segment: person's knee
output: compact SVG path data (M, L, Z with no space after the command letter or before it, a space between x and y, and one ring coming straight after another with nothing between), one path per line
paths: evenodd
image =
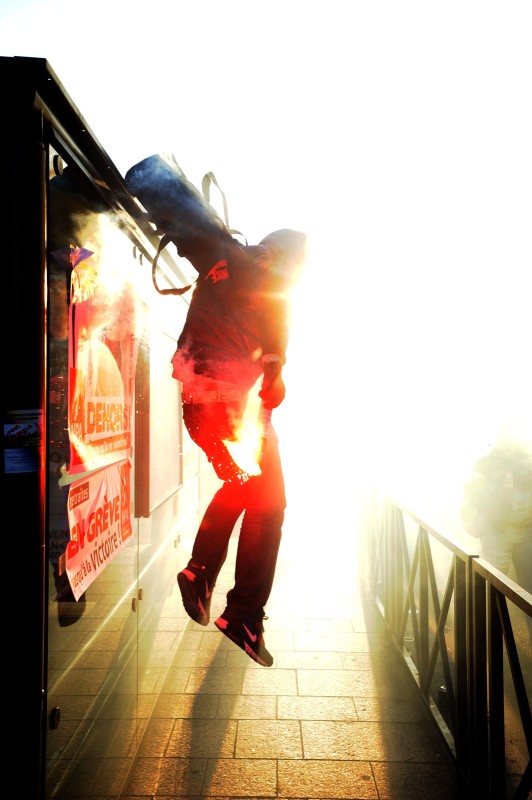
M260 509L247 509L243 520L243 524L248 532L255 531L267 531L271 533L281 533L282 526L284 521L284 508L268 509Z

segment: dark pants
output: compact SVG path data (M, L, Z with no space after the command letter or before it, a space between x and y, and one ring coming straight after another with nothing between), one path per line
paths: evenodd
M217 432L223 430L218 425L222 408L215 409L191 404L184 406L184 421L192 439L202 447L217 473L225 482L217 492L206 510L195 539L190 562L204 565L210 585L213 586L226 557L230 538L237 522L243 514L237 546L234 587L227 593L227 607L241 618L261 619L272 588L281 538L286 503L284 481L276 433L270 428L261 463L261 475L242 480L242 471L235 464Z

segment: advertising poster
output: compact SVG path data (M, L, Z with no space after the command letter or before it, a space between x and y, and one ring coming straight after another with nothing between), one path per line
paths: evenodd
M42 430L43 414L42 409L31 409L27 410L9 410L5 412L3 429L4 449L4 470L6 474L29 472L38 472L41 467L42 447Z
M74 267L71 280L71 299L69 313L69 367L68 390L70 448L69 474L74 475L99 468L130 456L132 440L134 385L141 324L141 306L131 285L125 284L106 271L95 253L83 248L74 248L69 257Z
M96 578L110 563L127 543L132 534L130 510L130 464L127 459L109 466L71 484L69 488L68 503L68 513L70 536L65 555L65 568L75 600L79 598Z

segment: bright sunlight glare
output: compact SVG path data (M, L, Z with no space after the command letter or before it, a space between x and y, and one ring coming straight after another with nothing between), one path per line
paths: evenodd
M311 243L307 270L294 293L292 331L285 371L288 398L272 415L284 459L291 540L352 537L359 498L372 483L421 489L426 497L452 503L474 463L503 432L523 440L530 436L532 393L530 362L530 295L532 194L531 11L530 3L350 3L334 0L326 4L215 2L95 3L70 37L41 35L53 23L71 31L72 5L63 0L28 0L0 8L0 51L5 55L45 57L123 176L129 167L152 153L170 151L195 185L212 169L227 196L231 226L243 232L251 245L277 228L290 227L308 232Z

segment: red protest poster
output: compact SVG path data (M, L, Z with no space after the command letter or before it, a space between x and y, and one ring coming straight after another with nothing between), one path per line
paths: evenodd
M135 371L144 309L131 284L127 283L117 270L111 271L96 252L85 249L72 247L69 256L72 264L71 291L69 314L69 417L70 455L69 474L74 475L99 468L130 456L131 450Z
M71 484L69 489L68 504L68 512L70 536L65 555L65 568L74 596L77 601L100 573L105 569L124 547L133 532L130 513L130 463L126 459L102 469Z

